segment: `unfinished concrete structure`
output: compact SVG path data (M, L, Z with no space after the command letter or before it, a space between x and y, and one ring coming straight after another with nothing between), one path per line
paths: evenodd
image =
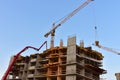
M116 79L116 80L120 80L120 73L115 73Z
M74 36L75 37L71 37L68 39L67 46L63 46L62 40L60 43L60 46L54 47L46 50L41 53L31 54L31 55L26 57L22 56L19 57L14 65L12 70L9 74L8 78L9 78L11 75L12 79L8 79L9 80L100 80L100 75L106 72L105 70L100 68L102 65L101 59L102 61L103 59L103 58L102 54L96 51L92 50L92 48L90 47L84 47L84 43L82 41L79 46L78 44L77 46L76 42L76 37Z

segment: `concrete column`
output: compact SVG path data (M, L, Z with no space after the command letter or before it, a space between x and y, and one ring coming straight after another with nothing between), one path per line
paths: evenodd
M76 63L76 37L72 37L68 39L67 50L67 63L68 65L66 67L66 71L67 77L66 75L66 80L76 80L76 74L75 76L76 72L76 64L73 63Z
M76 37L73 37L68 39L67 48L67 63L70 64L76 62Z
M83 67L81 70L81 75L85 76L85 69ZM83 49L84 45L84 43L81 39L80 43L80 47L82 47ZM84 66L85 65L85 61L86 60L82 59L80 64ZM84 57L85 56L84 53L79 53L81 54L79 55ZM84 78L81 80L86 80Z
M51 78L49 77L47 77L47 80L51 80Z

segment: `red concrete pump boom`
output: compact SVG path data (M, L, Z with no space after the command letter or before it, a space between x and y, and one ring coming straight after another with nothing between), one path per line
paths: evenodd
M21 50L21 51L17 53L12 61L8 67L8 68L2 78L2 80L6 80L8 75L12 68L12 67L16 61L17 59L20 55L21 54L26 51L26 50L30 48L35 50L38 51L46 44L46 49L47 47L47 41L46 41L38 48L36 48L31 46L27 46Z

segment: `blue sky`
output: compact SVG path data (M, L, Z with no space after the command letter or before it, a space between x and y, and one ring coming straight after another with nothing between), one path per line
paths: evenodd
M45 33L51 29L52 25L52 23L56 22L69 13L73 10L83 2L86 0L0 0L0 78L1 78L7 68L10 58L10 57L18 52L26 46L30 45L32 46L39 47L43 42L47 40L48 41L48 45L49 47L50 40L50 36L46 39L44 36ZM67 38L72 35L76 35L77 37L77 44L78 42L78 45L80 40L84 40L85 46L91 46L92 42L93 44L95 40L95 33L94 26L97 26L98 30L98 33L97 38L103 46L109 47L111 48L120 49L119 47L120 43L119 44L120 39L119 37L120 31L119 33L120 27L120 4L119 6L120 0L95 0L95 1L91 3L81 10L74 16L66 22L60 27L56 30L55 43L56 47L59 43L60 39L63 39L65 46L67 43ZM115 74L116 72L120 72L120 66L119 62L120 60L120 56L117 55L113 53L100 49L93 46L93 49L98 51L102 53L104 57L103 64L103 68L107 70L108 73L104 75L101 76L108 79L106 80L116 80L115 78ZM33 53L37 52L33 50L29 50L22 54L24 55L28 55L32 53Z

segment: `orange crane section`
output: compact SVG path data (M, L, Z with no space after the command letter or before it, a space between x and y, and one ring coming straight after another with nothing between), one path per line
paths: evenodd
M95 40L95 44L92 45L98 46L97 47L105 50L110 52L117 53L115 54L120 55L120 51L119 53L117 50L110 48L100 45L98 40ZM95 39L97 36L97 27L95 25Z
M51 33L51 44L50 44L52 49L53 46L54 48L54 42L55 30L69 19L73 16L80 10L90 3L91 1L95 1L93 0L86 0L84 3L74 10L63 19L57 24L55 25L54 23L52 29L43 36L47 38Z
M120 55L120 52L117 51L111 48L105 47L99 44L99 41L95 41L95 44L93 44L99 48L112 52L118 54L116 55Z

